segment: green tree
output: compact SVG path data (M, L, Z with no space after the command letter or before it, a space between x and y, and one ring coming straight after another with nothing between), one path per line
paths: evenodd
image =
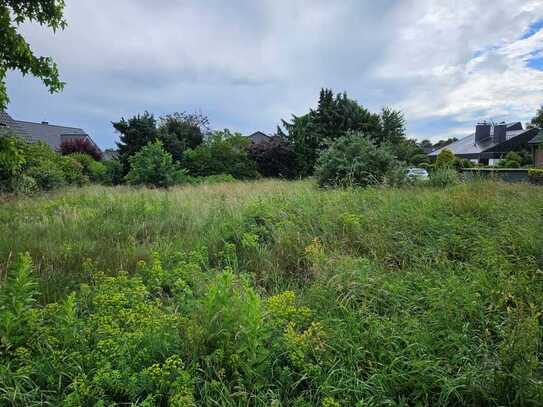
M238 133L233 133L226 129L222 131L216 131L212 133L211 137L195 149L189 149L184 153L183 162L183 166L188 169L190 175L195 176L206 176L224 174L228 174L238 179L248 179L255 178L259 175L256 169L255 163L248 155L249 140Z
M455 156L450 149L443 149L438 155L436 161L436 167L441 168L449 167L453 166L455 160Z
M199 146L203 141L204 135L208 130L209 121L207 117L201 114L190 114L184 112L180 113L175 113L161 117L158 130L160 138L164 144L164 148L171 153L175 161L181 161L183 156L183 152L188 149L193 149Z
M293 116L290 122L283 120L278 130L279 135L286 138L293 144L296 158L298 176L312 175L320 152L326 148L329 143L351 131L362 131L370 135L380 134L382 127L379 115L373 114L353 100L349 98L346 93L340 93L334 96L333 91L329 89L322 89L320 93L317 110L310 109L309 113L302 116Z
M8 70L18 70L24 75L30 74L42 80L51 93L58 92L63 89L64 83L60 82L58 68L51 58L35 56L30 46L23 36L18 31L21 24L27 22L36 22L43 26L47 26L54 31L65 28L66 24L63 15L65 5L63 0L0 0L0 110L5 109L9 100L6 87L5 78Z
M401 142L406 139L405 126L405 120L403 114L399 111L393 110L387 107L384 107L379 118L379 128L373 137L374 141L378 144L389 143L393 145Z
M533 117L531 121L531 125L534 127L543 128L543 107L542 105L537 111L535 116Z
M115 130L120 133L120 142L117 142L119 159L123 167L125 175L130 167L129 158L140 150L149 143L159 138L155 117L147 111L141 115L137 115L127 120L123 118L118 122L112 123Z
M184 180L184 172L173 159L170 153L165 150L161 141L154 141L145 146L139 151L129 158L130 169L126 177L127 182L134 185L143 185L161 187L166 188L175 184L180 183Z

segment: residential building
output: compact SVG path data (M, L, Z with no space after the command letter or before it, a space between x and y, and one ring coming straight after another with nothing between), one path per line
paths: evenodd
M0 112L0 127L8 128L21 137L30 142L42 142L47 144L53 149L58 151L62 142L75 139L87 139L99 150L98 146L86 132L80 128L54 125L44 121L39 123L15 120L6 112Z
M248 136L248 137L251 141L251 143L255 144L259 144L271 141L271 137L264 133L260 131L258 131L254 133Z
M428 154L431 157L435 158L442 150L447 149L454 153L455 156L473 161L480 164L491 165L495 164L505 156L509 151L517 151L521 149L531 149L529 142L537 136L539 129L535 128L524 129L521 122L493 124L485 122L476 124L475 132L442 148L435 150Z

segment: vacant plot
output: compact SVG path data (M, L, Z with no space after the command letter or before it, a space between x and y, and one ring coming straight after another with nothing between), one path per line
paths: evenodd
M442 189L419 187L397 189L319 190L310 182L259 181L186 187L166 191L95 187L0 203L0 270L5 281L0 296L1 335L0 402L21 405L92 405L96 404L181 405L535 405L543 404L542 341L543 281L543 195L540 187L478 182Z

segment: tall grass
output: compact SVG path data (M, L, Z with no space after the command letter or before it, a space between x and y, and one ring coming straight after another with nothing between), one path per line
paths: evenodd
M334 190L319 190L310 182L261 181L184 187L166 191L95 187L0 203L0 251L3 275L7 275L17 253L29 252L34 264L33 272L41 288L40 302L65 304L66 295L84 282L95 286L101 302L117 290L145 298L145 308L156 315L156 324L168 324L169 318L177 318L170 329L162 328L173 337L157 338L157 345L133 343L135 353L140 346L150 346L156 356L137 357L141 363L164 363L172 353L182 358L182 389L202 405L528 405L543 404L541 314L543 310L543 201L539 187L480 181L438 189L426 186ZM87 314L74 317L85 330L103 332L101 327L88 328L89 321L113 321L133 306L125 304L112 314L110 303L89 308L93 297L84 290L73 299ZM143 397L144 388L130 392L123 386L92 382L101 389L94 396L117 402ZM125 370L127 383L143 378L135 363ZM96 286L102 272L118 278ZM84 352L71 341L65 345L71 354ZM154 339L153 324L140 329ZM94 372L95 367L78 367L72 372ZM96 359L98 365L117 363L112 359ZM165 387L153 387L155 393L169 395ZM71 364L63 359L58 369Z

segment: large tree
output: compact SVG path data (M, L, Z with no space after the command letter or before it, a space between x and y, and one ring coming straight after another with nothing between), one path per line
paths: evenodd
M65 28L66 24L63 14L65 4L63 0L0 0L0 110L5 109L9 100L6 87L5 78L8 70L19 70L23 75L30 74L42 80L52 93L62 90L64 84L59 78L58 68L51 58L35 56L30 46L23 36L17 31L23 22L36 22L42 25L49 27L54 31Z
M328 144L350 132L360 132L366 134L377 146L384 143L397 144L405 141L405 122L402 113L388 108L383 109L381 114L375 114L370 112L356 101L348 97L346 93L340 93L336 95L329 89L321 89L317 109L310 109L309 113L302 116L293 116L290 122L282 120L282 128L278 127L278 134L285 137L293 145L297 160L297 170L299 176L307 176L313 173L318 157Z
M183 112L179 113L175 113L161 117L159 125L159 135L163 143L164 147L172 156L177 161L181 161L183 157L183 152L188 149L193 149L199 146L203 141L205 135L209 130L209 121L207 116L198 113L192 114Z
M157 122L154 116L147 111L141 115L137 115L127 120L123 118L118 122L111 123L115 130L120 133L120 140L117 144L118 148L119 159L123 166L124 174L128 172L130 163L128 159L149 143L154 141L159 138L157 127Z

